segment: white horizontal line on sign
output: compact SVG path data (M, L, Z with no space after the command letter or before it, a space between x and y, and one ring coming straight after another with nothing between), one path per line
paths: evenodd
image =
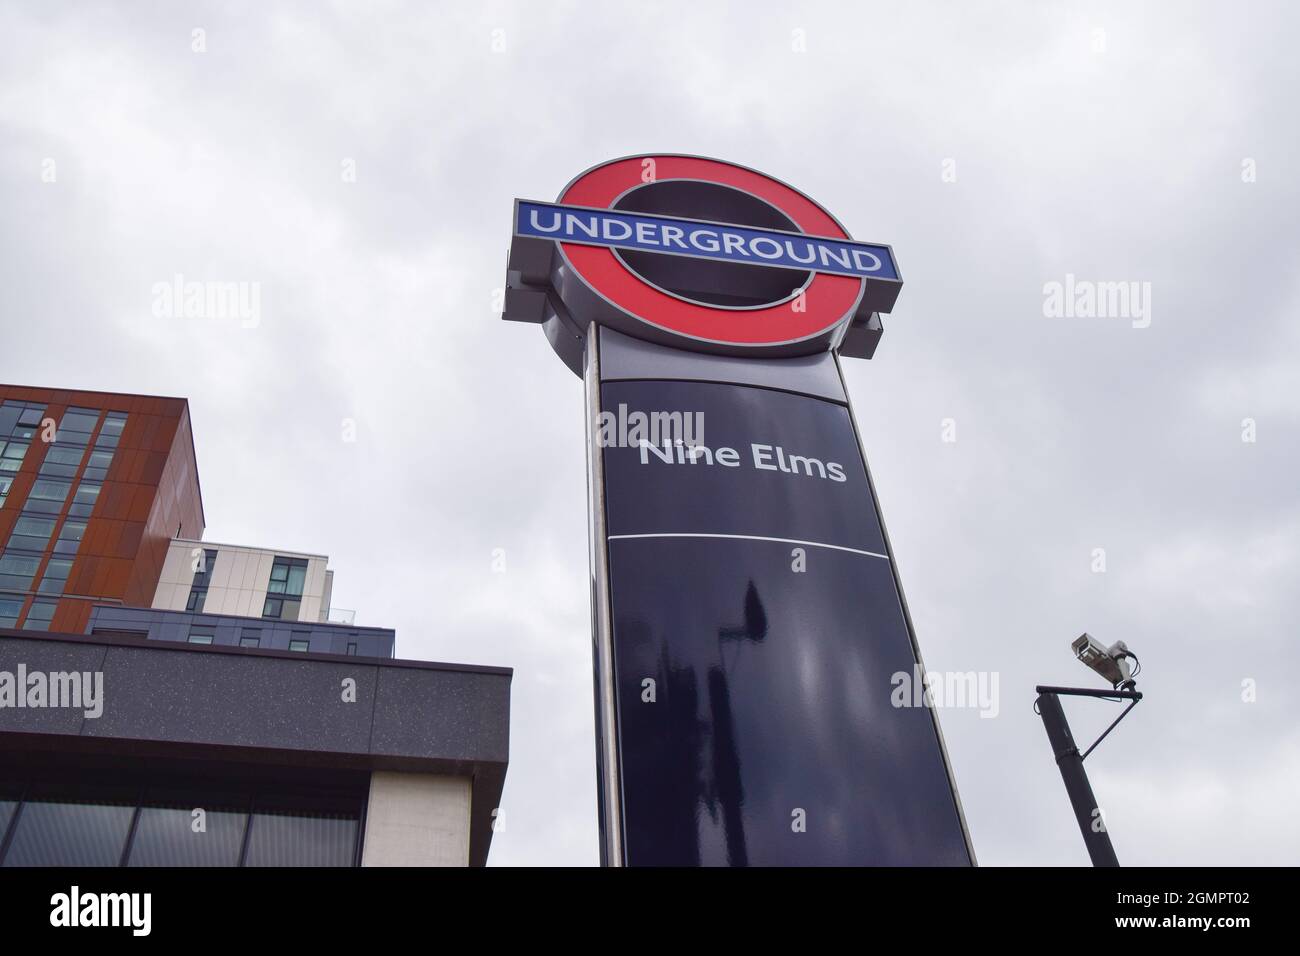
M888 560L887 555L854 548L826 543L785 538L735 534L707 533L647 533L637 534L609 535L608 540L620 540L658 538L704 538L750 540L798 545L842 551Z

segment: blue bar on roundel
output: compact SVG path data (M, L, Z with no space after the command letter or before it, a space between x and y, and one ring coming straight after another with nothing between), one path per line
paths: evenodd
M898 271L890 246L793 232L656 215L517 200L514 234L533 238L708 259L872 279L899 280Z

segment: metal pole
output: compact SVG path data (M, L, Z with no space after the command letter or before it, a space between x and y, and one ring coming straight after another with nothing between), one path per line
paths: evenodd
M1083 760L1075 744L1058 695L1054 693L1042 693L1037 699L1038 709L1092 862L1094 866L1119 866L1109 835L1103 823L1095 825L1100 816L1095 798L1083 766Z
M618 747L617 704L613 657L603 452L596 433L601 404L601 378L599 360L599 327L593 322L587 328L584 383L585 394L591 576L592 586L593 650L595 685L596 733L600 838L601 866L624 867L620 753Z

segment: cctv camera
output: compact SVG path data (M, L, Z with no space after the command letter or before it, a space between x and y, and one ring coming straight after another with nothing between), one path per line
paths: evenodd
M1071 644L1076 657L1117 688L1131 690L1135 685L1128 659L1132 658L1136 661L1136 656L1131 653L1123 641L1119 641L1107 647L1085 632Z

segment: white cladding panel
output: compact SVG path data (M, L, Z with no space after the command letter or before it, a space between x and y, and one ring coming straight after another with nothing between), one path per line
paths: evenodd
M203 610L208 613L261 618L275 558L281 556L307 559L307 567L302 598L296 621L317 622L328 609L327 585L332 574L327 569L328 557L315 555L175 539L170 544L152 605L156 609L185 610L195 577L194 564L197 555L204 550L216 551Z

